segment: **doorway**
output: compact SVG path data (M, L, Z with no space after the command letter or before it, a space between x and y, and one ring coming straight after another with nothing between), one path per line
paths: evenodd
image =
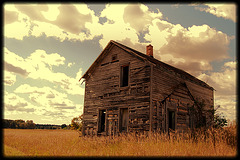
M171 129L171 130L175 130L175 112L173 111L168 110L168 130Z
M106 120L106 110L99 110L99 132L105 132Z
M120 121L119 128L120 132L127 132L128 120L128 108L120 108L120 118L119 123Z

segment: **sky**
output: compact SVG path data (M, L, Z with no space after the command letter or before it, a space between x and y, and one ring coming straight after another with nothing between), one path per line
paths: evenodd
M3 119L14 119L31 120L35 123L42 124L70 124L73 118L79 116L83 113L85 83L79 80L106 46L110 40L114 40L139 51L145 54L146 46L152 44L154 57L159 60L178 68L182 69L210 85L214 88L214 107L220 106L217 112L230 120L236 119L236 105L237 101L236 82L236 71L237 67L236 52L236 26L237 20L235 3L182 3L178 4L170 3L118 3L65 3L61 4L53 3L32 3L6 3L2 5L4 9L3 22L3 64L3 94L4 98Z

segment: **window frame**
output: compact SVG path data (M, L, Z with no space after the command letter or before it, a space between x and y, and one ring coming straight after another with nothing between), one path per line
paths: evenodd
M112 57L111 62L114 62L118 60L118 55L117 54L113 54Z
M118 130L120 133L123 132L128 132L129 126L129 107L119 107L118 112ZM121 114L121 110L123 110L126 109L128 113L127 114L127 125L126 123L127 127L126 125L126 130L122 130L122 120L123 118Z
M120 77L119 75L120 79L119 77L120 81L119 79L119 85L121 88L128 87L129 87L130 79L130 63L127 63L120 65ZM128 80L127 85L123 85L123 77L124 73L123 75L123 69L124 67L128 67Z
M107 109L105 108L98 108L98 117L97 124L98 128L97 132L99 133L103 133L106 132L107 128ZM105 117L104 124L104 128L103 131L101 125L102 121L102 117L100 116L100 112L104 112L105 110Z

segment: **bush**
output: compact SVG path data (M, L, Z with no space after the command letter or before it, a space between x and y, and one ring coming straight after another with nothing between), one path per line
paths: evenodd
M76 130L77 130L81 131L82 129L82 123L83 115L81 115L81 116L73 118L71 122L71 126L70 124L71 128L71 129Z
M214 128L221 128L227 125L227 121L225 117L223 116L220 115L222 114L215 114L214 117Z

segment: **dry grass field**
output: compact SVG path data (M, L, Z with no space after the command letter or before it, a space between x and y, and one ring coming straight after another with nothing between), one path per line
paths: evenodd
M4 129L3 146L5 157L18 156L62 156L60 157L69 156L141 156L190 156L197 157L210 156L233 157L237 155L236 129L236 125L227 128L223 131L216 130L213 132L209 132L208 137L204 139L204 135L200 134L195 136L196 139L190 138L190 134L185 134L184 137L180 135L170 135L170 137L165 135L155 134L147 137L141 136L128 135L124 135L113 138L109 137L79 137L79 134L73 130L58 130L14 129Z

